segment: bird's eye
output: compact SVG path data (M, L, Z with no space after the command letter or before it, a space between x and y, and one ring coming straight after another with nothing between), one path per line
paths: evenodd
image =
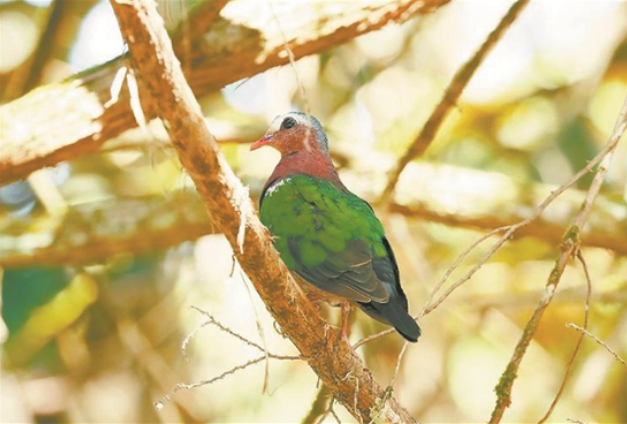
M281 128L284 129L288 129L292 128L296 124L296 120L295 119L291 117L287 117L282 121Z

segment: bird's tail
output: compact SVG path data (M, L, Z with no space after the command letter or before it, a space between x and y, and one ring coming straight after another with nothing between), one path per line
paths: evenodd
M362 303L357 302L361 309L373 318L377 320L388 324L392 326L407 340L411 342L416 342L421 334L421 330L416 322L402 306L391 299L389 303L378 303L376 302Z

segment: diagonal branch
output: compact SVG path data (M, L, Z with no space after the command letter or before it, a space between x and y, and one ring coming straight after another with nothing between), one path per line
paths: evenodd
M476 71L485 58L526 6L530 0L517 0L501 20L497 27L491 32L483 44L471 59L456 73L441 100L434 110L421 131L391 172L389 181L377 202L383 204L387 203L404 169L409 162L423 153L434 139L440 127Z
M340 337L322 318L294 283L288 271L271 243L270 237L255 214L242 214L254 208L246 190L232 172L218 148L201 115L200 107L185 80L179 64L174 57L171 43L153 3L146 0L113 0L112 4L129 47L132 64L145 95L144 101L156 109L164 123L181 162L192 178L217 228L225 234L242 268L246 272L265 304L285 335L291 339L324 384L328 385L338 400L361 422L370 422L374 410L383 411L382 418L388 422L413 422L411 416L392 398L384 398L385 393L375 381L370 371L366 369L346 340ZM242 249L239 243L239 222L245 221Z

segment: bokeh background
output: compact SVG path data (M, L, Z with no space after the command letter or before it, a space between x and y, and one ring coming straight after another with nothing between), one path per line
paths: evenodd
M306 416L319 388L316 376L302 361L275 360L250 366L202 387L175 392L159 411L154 405L179 384L206 381L260 356L258 350L211 324L193 306L198 307L238 334L265 345L273 354L294 355L297 351L278 334L269 315L233 259L228 242L208 225L183 244L136 254L120 248L89 264L76 264L71 255L55 264L2 267L2 364L0 422L299 422ZM395 250L412 310L418 312L436 283L464 250L490 228L504 211L498 199L510 199L514 187L529 191L554 188L584 166L606 143L627 90L627 3L619 0L535 1L526 9L477 72L427 153L410 165L415 182L405 175L401 182L403 192L458 218L447 223L425 214L379 211ZM509 7L511 2L455 1L426 15L393 25L278 69L269 70L199 99L229 161L255 197L278 160L276 151L249 152L249 143L261 136L274 116L295 109L311 111L327 128L333 156L348 187L373 202L387 183L387 173L416 136L458 68L472 55ZM559 242L539 232L509 241L479 272L422 321L423 337L406 351L394 393L420 422L486 422L495 403L494 389L541 294L559 250ZM187 195L182 203L177 196L192 187L158 122L146 130L133 130L107 142L99 152L61 164L27 180L0 187L0 257L5 265L55 233L78 237L87 248L98 241L83 228L118 231L126 220L149 219L155 201L177 211L168 223L174 231L200 209ZM7 104L37 86L55 82L123 54L125 48L108 1L0 1L0 97ZM506 422L535 422L543 415L557 391L578 336L566 323L582 325L587 285L580 265L570 264L522 364ZM585 338L563 396L549 421L627 422L627 369L599 345ZM589 331L627 358L627 261L624 248L583 247L592 280ZM615 236L627 246L627 141L621 140L596 207L613 210ZM402 340L394 333L362 346L358 351L383 386L390 382ZM159 2L166 23L173 28L193 2L168 0ZM353 315L352 341L385 329L359 312ZM237 15L238 7L268 9L268 2L232 1L221 13ZM486 251L478 248L450 278L451 282L471 268ZM483 229L469 224L463 212L480 208ZM86 222L63 222L58 212L77 209ZM473 203L484 190L498 202L468 205L467 193ZM274 9L303 7L303 2L273 2ZM589 174L568 194L586 190L592 180ZM139 241L151 230L131 223ZM343 422L354 421L339 405L334 409ZM61 21L53 33L47 32L52 17ZM566 229L571 214L557 219ZM337 322L337 311L325 311L330 320ZM281 24L270 14L266 25Z

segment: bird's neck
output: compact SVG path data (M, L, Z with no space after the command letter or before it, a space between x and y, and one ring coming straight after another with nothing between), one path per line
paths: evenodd
M282 157L266 184L266 187L274 181L297 174L304 174L316 178L324 179L333 183L342 190L347 190L341 181L337 172L329 156L320 152L313 150L310 151L302 150Z

